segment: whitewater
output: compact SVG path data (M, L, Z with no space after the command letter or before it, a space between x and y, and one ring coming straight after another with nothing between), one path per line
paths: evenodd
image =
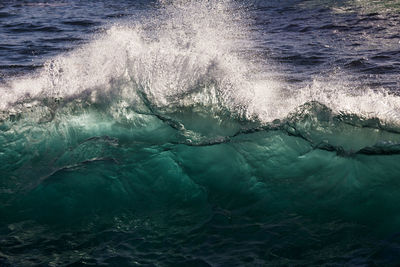
M387 74L387 84L371 85L376 76L358 77L352 67L371 72L367 59L352 60L341 67L332 60L330 44L323 44L330 59L324 68L316 66L309 74L308 63L299 64L308 78L291 81L285 72L291 66L283 65L269 52L267 57L260 57L260 47L277 36L260 37L254 27L268 27L254 14L277 11L280 19L297 8L311 15L325 12L338 19L357 12L357 19L362 16L392 19L389 29L395 24L397 6L388 1L384 8L378 2L372 7L359 0L343 4L311 2L298 1L294 4L264 3L239 3L232 1L161 1L136 17L106 23L84 43L70 50L45 59L41 67L27 73L5 76L0 85L0 264L7 266L109 265L236 266L326 266L345 265L368 266L395 266L399 261L400 192L398 188L400 172L400 97L398 93L398 72ZM307 32L311 26L296 26L290 21L283 32ZM327 24L318 27L335 35L345 27ZM311 52L305 49L291 59L320 60L306 56ZM386 61L398 66L397 58L382 58ZM369 51L375 51L375 39L371 38Z

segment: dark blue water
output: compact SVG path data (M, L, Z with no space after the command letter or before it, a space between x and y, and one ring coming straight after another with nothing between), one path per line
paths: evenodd
M0 3L1 13L0 12L1 28L1 79L10 75L17 75L42 67L45 60L52 57L70 50L89 40L93 34L103 29L109 24L127 17L135 17L146 10L151 9L155 6L155 2L145 1L119 1L119 3L114 3L111 1L59 1L3 1Z
M395 1L119 1L1 1L0 7L0 266L83 266L88 265L137 266L397 266L400 262L400 164L400 4Z

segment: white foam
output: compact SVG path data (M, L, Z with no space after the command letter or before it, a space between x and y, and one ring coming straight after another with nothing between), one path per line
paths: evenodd
M326 105L338 113L351 113L366 117L376 117L392 123L400 123L400 98L381 91L363 90L352 90L353 82L336 79L314 79L313 83L300 90L292 90L282 81L274 79L259 66L236 53L245 46L251 50L252 43L248 39L246 28L240 22L240 15L231 10L229 2L178 1L164 6L158 15L134 24L114 25L87 44L70 53L61 55L46 62L44 68L35 74L12 80L1 89L0 110L10 110L20 101L52 97L57 98L79 98L83 92L91 95L91 100L95 101L98 94L105 94L119 86L119 92L126 103L134 104L138 97L137 91L142 90L155 107L170 108L197 104L210 105L220 105L242 116L267 122L285 117L297 107L309 101L314 100Z

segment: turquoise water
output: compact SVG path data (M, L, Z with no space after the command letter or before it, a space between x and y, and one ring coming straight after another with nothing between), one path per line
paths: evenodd
M332 115L327 108L315 103L303 106L305 114L297 113L288 120L265 126L228 117L215 117L203 110L180 112L174 118L130 113L130 122L118 122L103 111L103 106L71 107L61 109L50 122L33 122L31 117L9 120L2 124L1 183L1 211L2 235L8 235L1 243L7 246L6 253L19 256L12 261L20 265L49 262L57 255L56 264L79 262L121 264L149 264L154 262L191 264L192 258L202 264L206 262L246 264L269 261L274 265L317 263L322 262L348 263L358 259L362 265L371 259L386 260L385 252L393 256L391 239L379 242L396 232L399 226L398 208L399 164L399 134L372 126L365 128ZM190 121L188 129L181 127L184 120ZM195 130L196 135L188 136L187 132Z
M7 266L109 265L234 266L387 266L399 263L400 191L400 157L399 98L394 92L380 88L366 88L350 74L336 70L336 76L315 77L309 84L297 83L294 90L277 73L280 68L266 67L247 53L257 49L251 33L244 22L250 18L244 12L232 17L233 3L206 3L195 1L185 5L177 3L159 5L155 16L112 25L75 50L47 60L37 72L10 78L2 86L0 136L0 264Z

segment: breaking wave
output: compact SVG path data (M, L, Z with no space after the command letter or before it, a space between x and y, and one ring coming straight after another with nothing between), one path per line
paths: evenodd
M385 215L377 207L379 203L396 201L398 193L394 190L400 171L397 163L400 151L400 97L383 89L360 88L360 81L344 79L339 70L326 77L315 77L312 83L296 88L274 74L278 70L271 61L262 64L252 58L251 51L256 44L244 22L248 18L237 10L233 2L185 2L164 3L149 17L109 26L81 48L48 60L43 68L27 76L9 78L0 88L0 152L1 200L4 204L0 208L1 235L5 236L0 255L0 262L19 265L47 262L53 257L44 250L34 256L18 257L29 252L28 246L72 240L69 244L56 245L61 249L55 264L67 264L82 261L82 257L98 264L106 263L117 254L121 263L181 262L218 262L213 253L224 253L228 261L244 264L269 262L293 264L318 263L321 255L343 254L348 246L355 248L341 260L348 263L353 257L376 252L356 250L375 238L367 229L377 229L375 234L384 236L400 226L395 206ZM113 245L130 247L136 252L125 262L124 248L113 253L90 249L90 244L99 244L107 238ZM332 244L309 256L307 261L296 259L281 261L289 249L309 251L317 249L323 242ZM239 241L248 242L248 258L235 259ZM260 252L257 237L261 233L272 250L268 256ZM175 251L168 253L158 240L168 241ZM282 239L291 231L295 232L294 243ZM385 217L385 224L370 218L375 216ZM284 245L277 247L268 239L282 241ZM15 248L20 245L28 249L15 254ZM323 258L329 263L338 261L334 256ZM355 212L350 212L348 206L359 204ZM130 240L121 245L121 233ZM349 233L366 237L355 240ZM182 253L191 254L189 258L179 258ZM186 239L186 235L199 242L192 243ZM44 234L45 229L52 229L54 234ZM81 258L73 253L81 248ZM221 246L233 249L221 252ZM179 243L187 244L186 251ZM372 190L381 186L386 190ZM116 234L108 238L108 231ZM224 238L224 233L234 239ZM145 239L135 239L137 234ZM378 203L367 200L378 199Z

